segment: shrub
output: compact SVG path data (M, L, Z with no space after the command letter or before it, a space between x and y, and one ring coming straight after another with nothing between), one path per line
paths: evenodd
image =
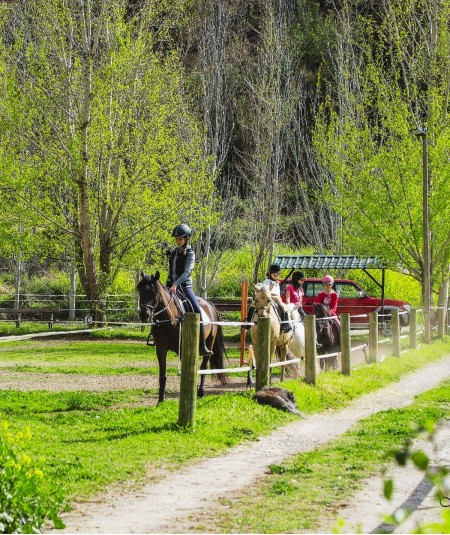
M60 528L64 526L58 515L62 505L62 498L56 494L49 492L45 484L44 474L38 463L33 461L29 455L23 451L25 444L30 440L31 436L29 429L12 434L9 430L9 422L3 422L0 429L0 533L40 533L47 520L51 520L56 528Z
M27 282L22 291L29 294L28 301L22 305L26 306L47 307L68 307L69 279L65 273L51 270L44 275L30 277Z

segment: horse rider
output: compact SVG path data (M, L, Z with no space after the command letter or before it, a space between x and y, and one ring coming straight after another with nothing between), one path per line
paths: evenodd
M302 318L304 318L306 314L303 308L303 300L304 292L302 287L304 279L304 273L301 271L295 271L292 276L291 283L286 286L285 295L285 300L286 304L293 304L296 306L299 313Z
M183 223L173 228L172 235L176 241L176 247L169 256L169 275L166 284L171 294L176 293L178 288L180 288L182 295L187 298L191 305L194 313L199 313L201 318L201 309L197 297L193 291L193 286L191 274L195 264L195 253L188 241L193 233L188 225ZM204 326L202 321L200 321L200 354L203 356L211 356L213 353L206 345L204 334Z
M271 264L265 279L262 284L269 288L272 300L277 304L280 312L281 318L281 332L288 332L292 330L292 327L289 321L289 314L281 298L281 291L279 281L278 279L280 274L281 269L278 264Z
M338 294L333 290L334 278L330 275L326 274L322 279L323 289L324 290L317 295L316 303L321 303L327 305L334 322L340 331L340 321L337 316L338 298Z

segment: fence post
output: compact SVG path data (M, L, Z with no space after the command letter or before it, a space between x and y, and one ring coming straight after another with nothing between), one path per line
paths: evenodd
M243 323L246 319L248 314L248 281L241 281L241 320ZM244 366L244 357L246 341L246 336L247 330L241 326L240 339L240 366Z
M445 330L444 319L445 321L445 310L443 307L439 307L438 309L437 307L438 330L438 336L439 340L444 338Z
M178 425L182 427L194 429L195 425L195 419L197 395L197 366L199 345L200 325L200 314L186 313L182 325L181 369L179 410Z
M341 325L341 370L344 375L351 375L351 348L350 325L350 316L347 312L340 315Z
M316 327L316 315L308 315L304 317L305 327L305 383L316 385L317 365L317 350L316 343L317 345Z
M369 363L374 363L378 362L378 312L369 312Z
M256 371L255 388L257 392L263 387L269 385L270 359L270 343L271 321L270 317L259 317L257 320L257 336L255 352L256 364Z
M69 314L68 316L70 321L76 321L76 291L77 287L76 274L76 269L75 264L71 261L70 270L70 274L69 297Z
M409 316L409 326L410 344L410 348L413 349L417 349L417 312L415 308L411 308Z
M400 330L399 313L399 309L391 309L392 334L393 356L400 357L401 352L400 345Z

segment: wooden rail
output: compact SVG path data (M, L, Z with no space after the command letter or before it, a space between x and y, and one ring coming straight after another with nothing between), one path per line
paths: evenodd
M43 318L47 320L49 329L53 329L54 317L59 313L59 309L41 308L0 308L0 314L15 319L16 327L19 328L21 323L23 320L22 315Z
M207 298L216 307L218 311L241 311L241 299L221 298L213 298Z

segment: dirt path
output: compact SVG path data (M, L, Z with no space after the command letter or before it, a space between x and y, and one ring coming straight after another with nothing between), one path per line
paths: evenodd
M360 398L344 410L316 415L304 420L292 423L267 437L239 446L220 458L210 459L185 468L155 484L148 484L136 492L112 494L103 496L93 503L75 504L74 511L63 516L67 527L62 533L195 533L195 521L189 520L188 515L201 515L202 511L215 509L219 497L232 496L236 492L242 493L244 488L263 476L269 465L280 462L297 453L311 450L330 441L350 428L360 419L379 411L406 406L411 403L416 395L435 387L443 380L450 377L450 354L440 360L390 386ZM380 499L381 487L376 484L370 487L369 483L364 492L368 501L362 511L357 509L358 501L345 511L357 523L363 519L365 534L377 527L381 521L380 512L389 512L391 508L383 509L384 505L378 509L372 505ZM446 448L450 447L450 440L446 440ZM405 487L407 496L412 492ZM435 509L433 514L439 514L439 509ZM450 452L444 457L448 461Z
M435 522L439 519L443 508L434 498L434 493L432 485L422 472L410 464L403 468L393 464L385 476L393 478L395 490L391 502L383 498L383 477L374 477L367 480L360 492L355 495L340 514L344 524L342 531L346 533L413 533L419 524ZM424 450L430 460L430 466L445 466L450 467L450 422L445 422L435 435L434 448L428 440L418 440L413 444L413 448ZM409 518L396 530L384 520L386 516L400 514L402 509L407 509L413 512ZM326 526L325 532L330 534L333 526Z

